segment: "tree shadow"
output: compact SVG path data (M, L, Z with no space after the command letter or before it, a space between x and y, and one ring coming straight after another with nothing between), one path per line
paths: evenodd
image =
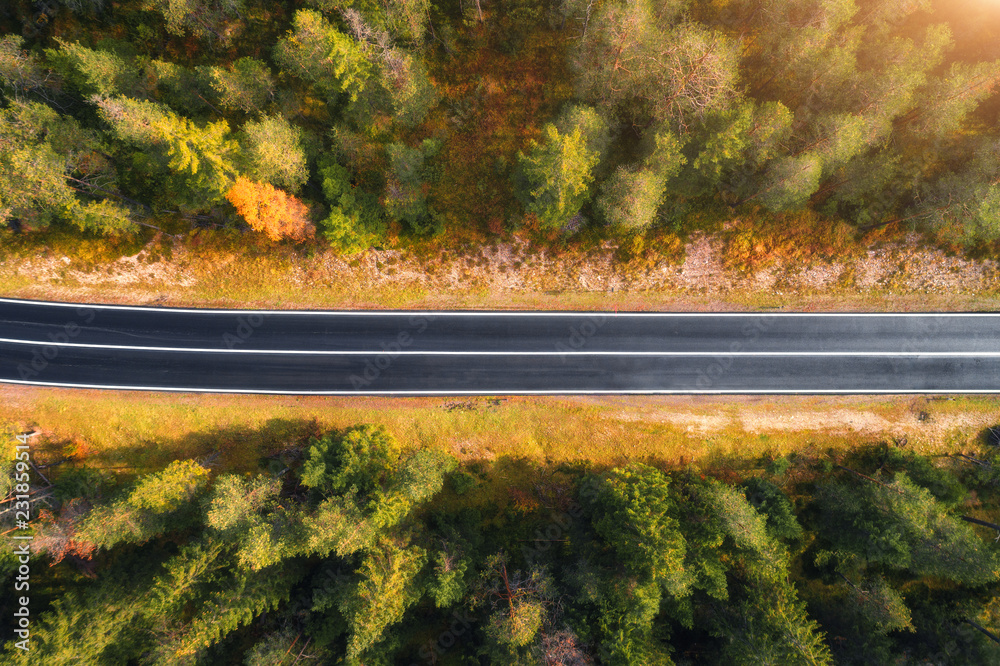
M981 430L977 436L976 441L986 448L993 449L1000 448L1000 425L995 425L993 426L989 426Z
M139 440L130 445L90 452L76 461L87 466L112 471L121 476L132 476L162 469L174 460L197 459L209 465L215 470L229 472L253 472L262 468L267 459L290 449L300 449L306 445L311 437L319 437L323 431L316 419L273 418L258 427L230 426L190 432L172 439L153 439Z

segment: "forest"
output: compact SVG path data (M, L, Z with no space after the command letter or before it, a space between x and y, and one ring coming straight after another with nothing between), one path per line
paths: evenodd
M351 254L401 242L459 243L520 234L541 243L585 235L614 239L693 229L713 218L835 223L858 234L882 228L918 229L969 253L1000 249L1000 3L972 0L7 0L0 2L0 244L43 245L51 235L108 243L217 231L240 242ZM492 460L463 460L357 420L343 429L306 426L269 449L251 469L230 469L211 454L126 472L68 460L31 471L31 653L16 646L19 560L6 539L0 557L2 664L470 665L475 664L1000 664L1000 440L992 430L958 454L927 455L902 439L783 455L705 459L695 464L628 455L614 465L502 455ZM16 457L14 433L0 432L0 532L15 531L11 509L30 464ZM129 453L156 445L137 438Z
M699 215L763 217L805 211L864 230L890 224L931 231L955 246L986 246L1000 238L1000 177L997 83L1000 72L1000 10L984 0L253 0L9 0L0 9L0 219L7 232L42 237L46 228L112 236L204 228L246 231L264 240L328 244L343 252L356 252L398 238L438 237L443 241L523 231L557 239L587 229L615 237L661 228L681 228Z
M4 663L62 664L565 664L988 664L1000 661L1000 638L993 632L1000 618L1000 556L994 543L1000 526L991 522L1000 507L1000 450L989 432L976 452L930 457L915 452L905 441L877 442L846 451L719 461L703 468L638 462L600 468L589 463L545 464L519 457L458 461L448 454L399 443L381 427L365 425L323 431L312 424L300 438L267 451L252 474L217 469L217 455L174 462L121 483L111 471L75 464L47 470L55 479L33 525L31 653L7 643ZM18 561L6 548L2 557L3 585L12 585ZM13 594L0 599L0 622L13 634Z

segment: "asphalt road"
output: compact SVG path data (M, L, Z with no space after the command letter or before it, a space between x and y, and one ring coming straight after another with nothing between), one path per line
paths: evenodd
M308 394L731 393L1000 393L1000 313L930 314L408 312L245 311L150 308L46 303L0 299L0 382L97 388Z

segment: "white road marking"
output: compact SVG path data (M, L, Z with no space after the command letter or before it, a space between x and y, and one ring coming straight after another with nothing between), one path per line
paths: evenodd
M608 311L520 311L513 310L493 311L460 310L454 311L408 310L256 310L136 306L38 301L0 297L0 303L7 302L43 306L157 312L165 311L186 313L243 315L254 314L384 316L550 316L563 317L612 316L623 317L751 317L768 316L791 317L1000 317L1000 312L964 313L942 313L930 312L924 313L902 312L898 313L804 312L762 311L732 312L662 312Z
M454 351L392 350L380 349L367 351L363 350L271 350L261 349L168 347L40 341L0 338L0 343L26 345L135 351L291 355L370 356L390 355L394 357L406 355L414 356L601 356L700 357L734 356L781 357L926 357L946 357L995 358L1000 357L1000 351L972 352L892 352L864 351L860 352L844 351L690 351L590 351L586 350L540 351Z
M806 395L829 394L864 395L873 394L902 395L912 394L945 395L998 394L997 390L869 390L865 391L820 389L816 390L671 390L665 389L631 390L516 390L512 389L498 390L454 391L423 390L403 391L306 391L225 389L183 388L105 385L26 381L7 379L0 379L0 383L69 388L77 388L168 392L281 395L355 396L426 396L430 395L453 396L478 395L497 396L538 395L619 395L686 394L749 395L801 394Z

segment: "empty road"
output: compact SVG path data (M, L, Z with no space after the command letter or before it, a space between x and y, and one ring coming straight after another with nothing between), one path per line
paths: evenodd
M0 299L0 382L71 387L244 393L417 395L619 393L1000 393L1000 314L693 313L302 311L207 310L68 304Z

